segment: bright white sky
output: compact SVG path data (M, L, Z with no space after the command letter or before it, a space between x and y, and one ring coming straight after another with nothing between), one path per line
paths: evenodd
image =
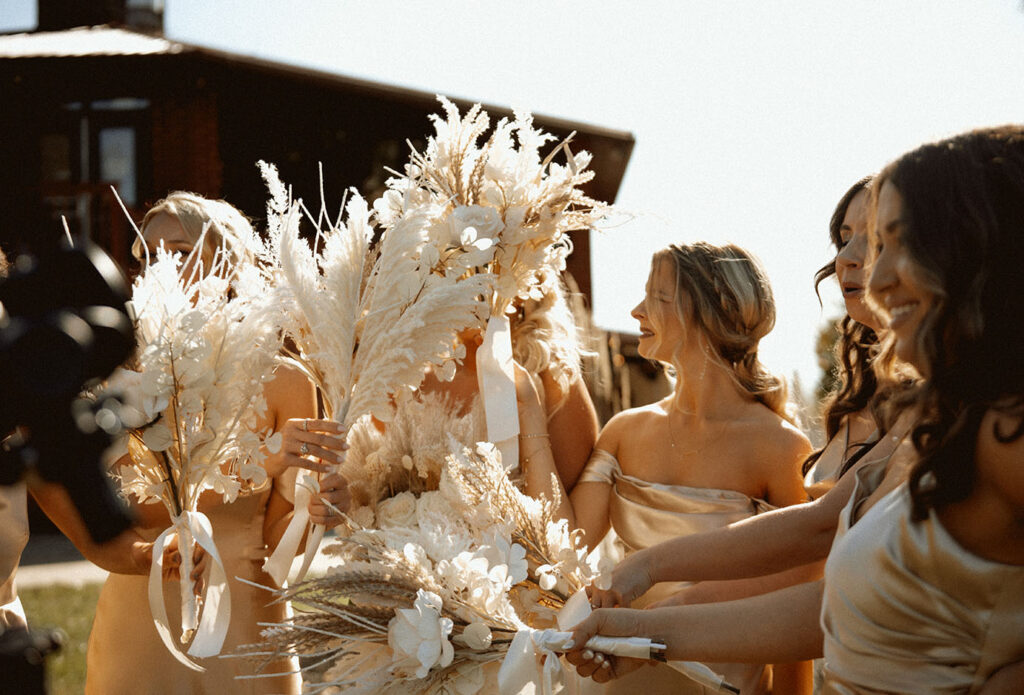
M629 310L641 297L652 252L673 241L731 241L752 249L767 266L778 304L777 328L762 344L762 360L786 376L798 372L807 390L820 378L813 347L819 326L839 312L838 291L829 285L822 310L812 290L812 275L829 257L827 223L836 202L850 184L916 144L972 127L1024 119L1024 9L1020 0L898 0L894 2L795 0L759 3L730 0L667 0L644 2L517 0L407 2L403 1L165 0L165 34L178 40L489 103L524 107L536 112L631 131L638 141L617 201L637 219L593 239L594 313L600 326L633 331ZM0 11L0 30L32 26L34 0L5 0Z

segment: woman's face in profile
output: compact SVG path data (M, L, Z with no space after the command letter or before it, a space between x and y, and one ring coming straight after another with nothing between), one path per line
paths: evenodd
M836 256L835 265L836 274L841 288L847 313L852 319L873 329L878 330L881 323L865 302L867 279L866 261L867 249L867 230L870 207L870 195L868 189L862 189L849 203L840 229L841 245Z

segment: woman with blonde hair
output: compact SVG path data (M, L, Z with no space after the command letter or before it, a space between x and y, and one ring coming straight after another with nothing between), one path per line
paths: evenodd
M658 403L618 413L602 430L590 460L562 510L595 547L612 528L618 550L627 555L667 539L725 525L775 507L805 501L799 466L810 450L809 442L789 419L785 382L769 373L758 360L758 343L774 326L775 308L767 278L756 260L740 247L698 244L670 246L654 255L644 300L631 312L640 324L640 355L669 364L677 377L673 393ZM539 400L525 379L521 379L523 448L527 479L550 476L552 461ZM613 685L613 692L701 692L698 686L665 666ZM771 675L760 665L714 664L746 693L766 693ZM702 598L745 595L755 588L738 584L700 587ZM657 586L643 596L639 605L650 605L683 589L678 583ZM809 686L809 666L800 664L804 677L795 679Z
M213 534L231 584L231 622L221 653L228 654L236 647L260 641L261 623L281 621L286 615L285 603L270 604L273 595L246 582L273 588L274 582L261 568L263 557L277 544L293 513L294 472L299 467L321 472L343 460L346 446L339 424L317 419L316 397L312 384L296 370L280 367L264 388L267 409L260 424L282 434L281 449L266 459L267 483L242 493L235 501L225 505L218 494L205 492L198 507L212 521ZM247 663L239 659L206 659L202 664L206 671L199 673L185 668L168 653L153 626L149 608L146 577L111 574L102 589L88 646L86 692L105 695L121 693L298 693L301 685L296 664L287 660L269 664L262 672L279 676L236 681L237 676L252 675ZM224 201L207 199L192 193L176 192L154 205L144 218L133 252L143 265L159 246L190 257L182 271L184 277L253 261L256 235L242 213ZM348 492L339 477L332 474L321 481L321 495L310 504L311 519L319 524L337 524L326 503L343 504ZM150 540L171 523L161 505L136 505L142 535ZM165 592L170 616L179 612L177 592Z
M584 643L590 634L650 636L666 643L669 659L728 657L744 660L825 655L824 693L1019 693L1024 682L1024 569L1024 480L1020 463L1024 452L1024 375L1017 350L1024 321L1024 288L1020 271L1024 251L1024 126L979 130L919 147L888 166L875 181L870 294L887 323L886 352L875 362L894 375L901 363L912 365L922 379L888 400L887 421L894 424L909 414L913 432L897 456L860 468L821 499L840 493L845 501L822 581L743 601L645 611L598 610L578 627L573 637ZM604 681L637 667L635 663L611 659L603 669L576 653L570 656L580 672Z

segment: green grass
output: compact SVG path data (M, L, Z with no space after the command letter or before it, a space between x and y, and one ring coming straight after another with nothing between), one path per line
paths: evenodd
M86 646L102 584L88 584L80 587L58 585L23 589L18 592L23 604L30 627L34 629L60 628L67 634L62 650L47 657L48 695L80 695L84 689L86 669Z

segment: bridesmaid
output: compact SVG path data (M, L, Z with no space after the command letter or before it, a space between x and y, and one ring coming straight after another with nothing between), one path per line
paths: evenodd
M581 352L576 325L560 278L552 270L537 274L540 299L530 299L521 303L510 321L514 360L538 379L557 472L561 483L566 490L573 490L596 441L599 428L596 410L583 380L580 360ZM480 330L469 330L459 336L466 351L461 365L450 382L441 381L431 372L427 376L421 389L427 393L450 394L461 407L462 413L473 418L478 439L486 439L486 433L476 365L476 352L484 340Z
M669 643L668 658L728 657L754 661L783 655L800 659L825 653L825 693L902 692L1017 693L1024 685L1024 538L1024 481L1020 465L1024 452L1024 378L1017 349L1024 320L1024 288L1020 268L1024 255L1024 126L974 131L916 149L884 169L876 184L877 223L872 235L875 262L868 287L888 321L889 368L899 359L912 364L924 380L892 401L889 422L913 412L911 475L895 461L882 468L862 468L844 509L826 568L826 580L739 602L648 611L600 610L582 623L573 635L579 644L593 634L653 636ZM602 668L574 653L579 672L603 681L637 667L626 660L607 660L611 667Z
M672 246L655 254L644 300L631 312L641 325L640 354L673 366L676 374L675 392L657 404L620 412L603 428L591 459L562 510L594 547L611 527L628 554L667 539L725 525L769 509L805 501L799 468L810 448L808 441L789 420L786 411L786 390L782 381L768 373L758 361L757 346L774 325L774 306L767 280L755 259L739 247L702 244ZM528 457L527 480L551 478L545 425L534 396L526 395L523 417L523 454ZM694 683L665 666L614 685L613 692L699 692ZM762 666L719 664L712 665L748 693L767 693L771 674ZM638 605L648 605L680 590L676 583L657 586L640 598ZM749 593L750 587L721 585L714 588L714 596L727 597ZM802 664L805 685L809 688L809 668Z
M319 471L343 459L345 444L339 426L318 419L314 387L296 370L279 368L265 387L267 410L261 425L283 434L281 450L267 459L268 483L242 494L231 504L223 504L220 495L207 492L200 501L200 508L211 520L215 539L231 584L231 622L222 652L228 654L237 646L259 641L260 622L278 622L286 616L286 604L268 605L270 593L234 579L238 577L270 588L274 583L260 568L267 549L275 547L293 512L291 498L296 466ZM181 666L167 651L153 626L148 602L147 577L111 574L102 589L88 646L86 694L113 695L120 693L298 693L301 685L296 663L287 661L271 664L263 671L284 676L235 681L235 677L251 673L241 659L208 659L202 664L206 670L201 674ZM161 244L170 251L189 255L206 229L203 251L193 257L208 269L218 248L225 248L235 263L252 262L251 248L254 232L246 219L228 203L177 191L155 205L143 219L140 238L132 249L138 259L144 260L143 243L151 256ZM344 484L336 475L322 480L322 496L309 506L314 521L332 524L324 499L334 504L344 503ZM151 540L171 523L161 505L136 505L142 535ZM166 592L169 616L179 614L177 592Z

